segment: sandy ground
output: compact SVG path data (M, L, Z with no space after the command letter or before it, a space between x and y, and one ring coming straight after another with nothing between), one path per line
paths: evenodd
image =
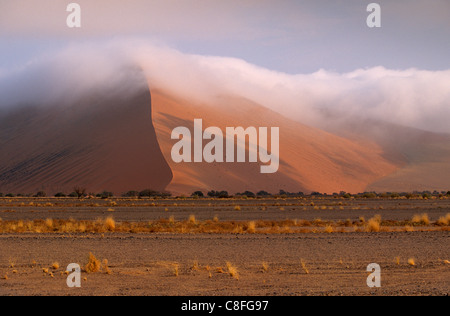
M299 295L448 295L450 291L450 235L448 231L418 232L288 234L265 235L261 234L129 234L125 233L89 234L0 234L0 295L161 295L165 296L248 295L264 296ZM110 200L0 199L0 216L3 220L62 219L69 218L91 220L112 216L118 221L148 221L173 216L178 220L185 220L193 213L200 221L218 216L221 221L276 220L290 219L357 220L361 215L368 219L378 213L386 220L409 220L416 214L427 213L432 222L450 212L450 200L338 200L330 198L321 200L299 200L294 199L278 200L141 200L125 201L120 199ZM71 289L66 286L65 268L72 262L85 266L91 251L100 261L107 259L112 275L101 272L90 274L82 272L82 288ZM374 262L381 266L382 288L370 289L366 283L367 276L366 267ZM238 269L239 280L228 273L227 261ZM57 261L60 267L52 271L53 277L42 271L50 266ZM414 259L415 266L408 264L408 259ZM242 206L240 211L235 210L236 205Z
M0 235L0 276L8 275L8 280L0 279L0 295L190 295L255 295L259 296L300 295L448 295L450 291L450 265L443 260L450 260L450 241L448 232L417 232L413 233L354 233L350 234L254 235L147 235L114 234L102 236L94 235ZM87 264L89 252L93 252L99 260L107 259L112 273L82 274L82 288L70 289L66 286L66 276L61 274L69 263ZM367 276L366 267L371 263L378 263L382 269L382 287L378 289L369 289L366 283ZM226 262L230 262L239 270L239 281L227 273ZM53 272L54 278L42 272L42 268L49 268L53 262L58 262L61 267ZM415 266L411 266L406 262L410 257L415 259ZM178 277L174 273L176 264L179 268ZM267 272L263 268L263 262L267 263ZM400 264L395 263L396 257L400 257ZM220 267L225 272L219 274ZM306 270L301 265L302 260Z
M194 200L117 200L82 200L46 198L42 199L22 198L12 200L0 199L0 218L4 220L64 219L91 220L113 216L116 221L135 221L139 222L163 219L167 219L172 216L178 221L187 220L192 213L199 220L210 220L217 216L222 221L235 221L301 219L310 221L318 219L334 221L357 220L361 217L368 219L378 214L382 216L382 220L410 220L416 214L428 213L430 220L435 221L450 212L450 200L383 200L373 199L351 200L343 200L331 198L308 200L289 199L233 200L212 200L208 199ZM235 206L240 206L240 211L235 211ZM46 203L51 203L50 208Z

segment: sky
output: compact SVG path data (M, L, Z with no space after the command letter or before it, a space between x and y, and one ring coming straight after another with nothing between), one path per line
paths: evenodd
M27 104L62 104L95 89L108 91L119 83L128 82L119 93L134 93L142 83L142 77L132 69L143 69L151 89L158 88L191 100L214 104L214 98L223 95L241 96L307 125L325 128L331 124L330 118L361 119L369 118L440 133L450 133L450 40L450 0L380 0L382 28L370 28L366 25L368 0L230 0L226 1L206 0L76 0L81 7L81 29L71 29L66 26L68 0L0 0L0 110Z
M176 0L72 0L81 6L82 27L78 29L69 29L66 24L66 6L72 1L50 0L0 0L0 71L20 66L35 57L64 47L70 43L78 42L138 38L166 45L183 53L210 56L223 56L237 58L268 69L290 74L312 73L322 69L343 73L358 69L382 66L386 68L399 70L413 68L424 70L450 70L450 0L378 0L382 11L382 28L367 28L367 5L373 1L355 0Z

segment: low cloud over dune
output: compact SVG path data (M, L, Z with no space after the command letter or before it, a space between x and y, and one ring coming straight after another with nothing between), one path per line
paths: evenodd
M392 70L381 67L357 70L347 73L339 73L323 70L310 74L289 75L258 67L238 59L184 54L173 49L138 40L132 41L127 40L96 44L88 43L72 45L53 54L38 57L17 69L0 72L0 107L15 106L32 102L42 104L59 99L67 99L94 89L107 89L126 78L128 83L120 93L134 93L141 82L134 79L133 71L144 69L152 88L168 90L181 97L214 105L216 96L233 95L247 98L281 114L305 124L324 128L343 118L378 120L435 132L450 132L448 120L450 113L450 71L427 71L415 69L401 70Z

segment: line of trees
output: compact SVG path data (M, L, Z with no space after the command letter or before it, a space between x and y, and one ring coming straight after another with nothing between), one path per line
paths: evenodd
M247 191L233 195L226 191L220 191L212 190L205 193L202 191L196 191L190 196L193 198L215 198L224 199L236 197L237 198L264 198L273 197L277 198L320 197L331 197L348 199L355 198L371 199L380 198L404 198L408 199L417 198L450 197L450 191L440 191L404 192L400 193L396 192L387 192L383 193L367 192L356 194L352 194L342 191L340 193L326 194L318 192L313 192L307 195L302 192L288 192L284 190L280 190L277 194L273 194L266 191L253 192ZM82 187L74 187L73 192L67 194L60 192L54 195L54 197L62 198L64 197L77 198L79 199L88 197L106 199L114 197L114 193L105 190L105 191L96 194L87 192L86 188ZM173 195L169 192L161 192L149 189L139 191L128 191L120 196L130 198L169 198ZM0 197L31 197L44 198L49 196L44 191L40 191L35 194L14 194L10 193L6 194L0 193Z

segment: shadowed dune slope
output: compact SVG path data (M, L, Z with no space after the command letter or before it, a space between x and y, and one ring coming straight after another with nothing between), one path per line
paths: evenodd
M50 194L61 192L69 193L73 191L74 186L83 186L90 192L99 192L106 190L119 194L131 190L141 190L145 189L164 190L172 178L172 173L160 151L151 118L151 99L149 89L144 90L129 97L119 96L121 93L94 93L69 104L39 105L24 106L0 113L0 192L31 193L43 190Z
M184 194L199 190L226 190L232 193L248 190L254 191L263 190L276 193L281 189L292 192L306 192L316 191L330 193L342 191L353 192L363 192L368 185L394 172L399 166L382 157L384 153L380 147L374 143L367 142L360 144L326 132L300 124L248 100L236 97L220 97L212 104L200 104L178 98L164 91L152 91L153 121L161 149L173 172L173 180L168 187L170 191ZM174 163L171 158L171 149L178 140L171 140L171 131L178 126L188 127L192 132L194 119L203 119L203 129L214 126L221 128L224 132L226 127L280 127L280 168L276 174L260 174L260 163Z
M409 127L405 127L393 124L366 120L353 120L353 122L339 127L335 132L355 139L355 134L360 139L369 139L375 141L383 148L386 158L401 163L402 167L386 177L372 183L367 188L368 191L386 192L405 192L433 190L442 191L448 191L450 188L450 135L430 132Z

